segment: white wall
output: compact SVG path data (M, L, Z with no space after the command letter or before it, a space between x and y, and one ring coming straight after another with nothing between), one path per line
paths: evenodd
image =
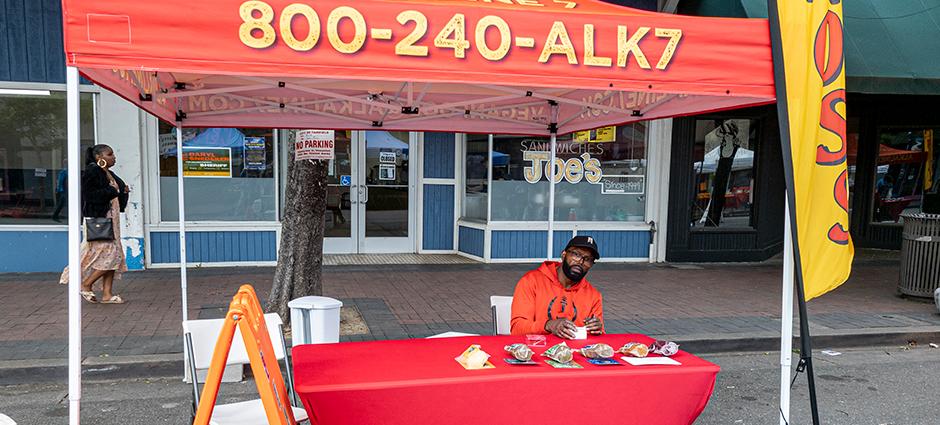
M125 215L121 218L121 233L128 268L132 270L144 268L144 225L143 184L141 141L142 112L133 104L106 90L102 90L97 102L97 143L109 145L114 149L117 161L113 171L127 183L131 189Z

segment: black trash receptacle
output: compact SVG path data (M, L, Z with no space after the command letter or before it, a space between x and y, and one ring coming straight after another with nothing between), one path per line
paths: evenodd
M912 296L932 298L935 291L940 285L940 214L914 213L916 214L902 214L903 220L903 238L901 250L901 265L898 289L901 294Z

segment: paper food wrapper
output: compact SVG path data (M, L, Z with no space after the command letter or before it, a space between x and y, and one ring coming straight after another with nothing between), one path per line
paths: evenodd
M504 350L512 355L516 359L520 361L530 361L534 353L529 347L524 344L520 343L514 343L516 344L511 344L504 347Z
M465 351L455 358L456 361L468 370L486 369L495 367L489 360L490 355L483 351L479 344L472 344Z
M602 343L596 343L598 344L588 345L580 349L580 353L587 358L611 358L615 355L615 351L610 345Z
M551 347L541 354L560 363L568 363L573 360L573 356L571 348L567 346L566 342L563 342Z
M619 351L624 354L635 357L642 358L647 356L649 352L649 347L644 344L635 342L631 342L624 345Z

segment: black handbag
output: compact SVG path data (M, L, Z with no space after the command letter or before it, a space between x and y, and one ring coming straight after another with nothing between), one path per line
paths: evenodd
M86 241L109 241L114 240L113 222L110 218L102 217L85 217L85 223Z

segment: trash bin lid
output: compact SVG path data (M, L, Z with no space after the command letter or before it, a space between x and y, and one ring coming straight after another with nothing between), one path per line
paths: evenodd
M307 309L314 310L323 310L336 309L342 307L342 302L332 298L320 296L307 296L291 300L288 304L289 308Z

